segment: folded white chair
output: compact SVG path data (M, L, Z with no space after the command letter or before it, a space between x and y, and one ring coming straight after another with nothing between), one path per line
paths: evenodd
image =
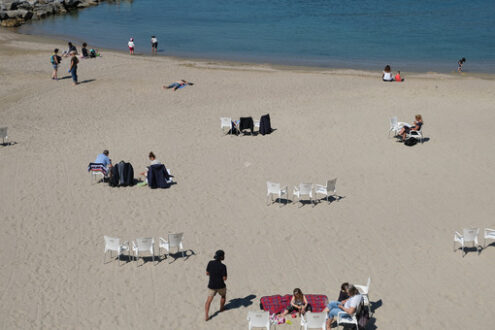
M318 194L322 194L326 196L327 202L329 202L329 196L335 196L336 192L336 184L337 178L336 178L332 180L328 180L326 186L317 184L314 185L315 189L315 195Z
M232 119L229 117L222 117L220 118L221 122L221 128L224 134L225 134L225 128L229 128L228 129L232 134Z
M484 233L484 247L486 247L486 239L488 239L495 240L495 230L493 229L485 228Z
M276 183L267 181L267 202L269 197L270 197L273 205L273 195L277 195L280 200L284 194L286 197L286 202L288 199L288 186L285 186L281 187L280 183Z
M250 330L253 328L265 328L268 330L270 330L271 325L270 322L270 316L268 311L249 311L248 314L247 319L249 323L248 324L248 329Z
M301 326L304 330L313 329L317 329L326 330L326 327L327 313L322 312L318 313L307 312L305 315L301 316Z
M7 140L8 142L8 137L7 133L8 127L0 127L0 137L1 137L3 141L2 144L5 145L6 143Z
M184 249L183 248L183 233L170 233L172 234L168 234L168 241L161 237L159 239L159 255L161 255L161 249L164 248L170 256L170 250L173 248L177 248L177 252L179 252ZM182 255L184 258L185 254L185 251L182 251Z
M293 192L293 196L297 197L299 202L301 201L301 196L308 196L312 204L313 200L313 185L310 183L302 183L297 186L295 186Z
M150 237L148 238L138 238L134 241L132 243L132 250L133 250L136 261L136 267L138 264L138 258L140 257L144 257L142 254L146 252L150 253L152 257L152 261L154 262L154 239Z
M371 282L371 277L369 277L366 285L354 285L358 290L361 295L362 295L364 304L367 305L369 314L371 315L370 301L369 298L369 289Z
M395 137L396 136L397 136L401 128L399 125L397 117L394 117L390 118L390 128L388 133L390 137L390 132L393 132Z
M465 252L464 250L466 246L466 243L472 242L473 243L473 247L475 247L479 249L478 239L478 235L480 230L479 228L464 228L462 236L459 232L455 232L454 239L454 252L455 250L455 244L458 243L462 246L461 247L462 251Z
M109 250L110 252L110 256L112 256L112 251L116 252L117 254L117 258L118 258L125 253L123 252L126 251L129 253L129 246L128 241L123 242L121 243L120 239L106 236L104 236L105 245L104 254L104 264L106 260L106 255Z

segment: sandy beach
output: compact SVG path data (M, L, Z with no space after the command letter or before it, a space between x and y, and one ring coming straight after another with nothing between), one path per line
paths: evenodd
M8 126L10 140L16 144L0 147L0 329L247 329L247 311L258 310L261 296L290 293L297 286L305 293L326 294L331 301L337 298L341 282L364 284L371 275L370 298L375 309L369 329L492 329L493 323L495 244L461 258L461 251L453 252L453 233L469 227L495 228L495 176L495 149L491 132L495 116L495 76L421 73L403 72L404 83L382 83L380 72L299 68L143 56L102 50L102 58L80 61L79 70L80 85L73 87L67 73L69 60L62 60L58 81L52 81L49 58L54 47L65 49L66 43L0 31L0 127ZM106 184L92 184L86 167L104 149L109 149L112 162L130 161L136 174L149 164L147 156L151 150L174 173L177 184L166 190L152 190L146 187L111 188ZM140 237L165 237L170 232L183 232L188 258L168 258L158 263L103 263L104 235L130 240ZM266 205L266 180L288 184L290 191L301 182L323 183L336 177L340 200L316 205ZM225 249L228 272L227 310L204 322L204 305L207 295L205 267L217 249ZM263 136L223 136L219 117L260 116L269 112L274 133ZM423 115L425 142L409 148L387 136L390 117L397 116L400 121L411 122L418 113ZM195 84L174 92L160 87L181 78ZM277 329L299 329L299 319L291 325L279 325ZM212 303L211 315L218 311L218 295Z

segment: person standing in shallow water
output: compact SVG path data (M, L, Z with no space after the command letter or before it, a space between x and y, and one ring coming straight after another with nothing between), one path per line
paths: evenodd
M76 55L76 52L73 51L69 54L73 57L71 57L71 62L69 71L71 74L74 86L78 84L77 68L79 61Z
M152 54L152 55L156 55L157 51L158 44L158 40L157 40L156 36L152 36L151 38Z
M215 295L219 292L220 298L220 313L225 309L226 293L226 287L225 282L227 279L227 267L221 262L224 260L225 254L223 250L218 250L215 254L214 259L208 263L206 271L206 275L209 276L208 291L208 295L207 300L205 304L205 321L209 321L209 311L211 303Z

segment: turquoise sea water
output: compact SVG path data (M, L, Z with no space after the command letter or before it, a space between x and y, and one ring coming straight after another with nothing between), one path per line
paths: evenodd
M128 1L122 0L82 10L69 15L53 17L23 25L18 31L22 33L50 35L87 41L92 46L126 50L129 37L135 37L136 53L150 54L150 38L153 33L159 40L159 54L184 57L221 59L284 64L381 70L386 63L392 65L392 69L415 71L428 71L447 72L455 70L459 58L466 57L465 71L476 72L495 72L495 0L489 0L303 0L140 0Z

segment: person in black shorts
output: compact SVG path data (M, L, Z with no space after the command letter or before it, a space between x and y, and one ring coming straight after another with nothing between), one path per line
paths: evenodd
M152 51L152 55L155 55L157 53L158 41L156 37L157 36L152 36L151 39Z
M205 321L209 321L209 311L211 303L215 295L219 293L221 297L220 304L220 311L221 313L224 309L226 298L226 287L225 282L227 279L227 267L221 262L224 260L225 254L223 250L218 250L215 254L214 259L209 262L206 269L206 275L209 276L208 291L208 297L205 304Z

